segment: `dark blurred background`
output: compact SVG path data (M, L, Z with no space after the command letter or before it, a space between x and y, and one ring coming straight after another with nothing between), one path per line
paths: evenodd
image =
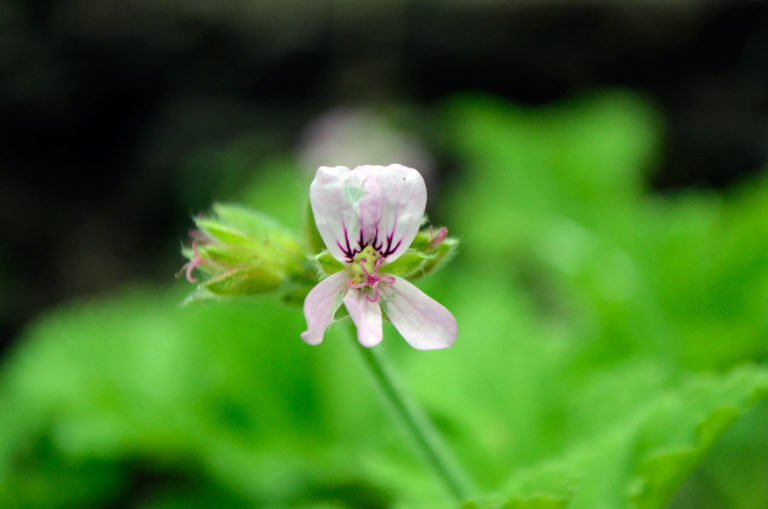
M0 4L0 336L4 348L24 324L42 310L70 297L96 295L134 279L168 280L183 261L177 250L193 215L236 185L241 175L220 176L214 160L199 157L207 149L240 140L252 154L252 170L269 157L297 149L308 122L337 106L402 104L426 112L446 95L465 90L487 91L524 104L543 104L597 88L630 88L649 98L663 114L665 137L661 166L649 179L657 192L672 193L691 187L724 187L762 167L768 153L768 4L759 1L655 0L508 1L484 0L356 2L343 0L301 2L237 0L217 1L3 0ZM438 173L452 179L462 169L453 163L449 146L431 145Z

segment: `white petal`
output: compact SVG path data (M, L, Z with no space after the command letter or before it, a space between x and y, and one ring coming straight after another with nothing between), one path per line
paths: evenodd
M381 308L378 302L372 302L367 299L365 293L357 289L351 289L343 299L345 306L357 329L358 340L363 346L372 347L380 343L383 337Z
M310 187L310 200L318 231L332 255L341 261L351 262L355 254L361 251L366 244L373 244L386 258L388 262L394 261L409 247L421 224L426 203L426 187L419 171L397 164L386 166L359 166L352 170L345 167L320 167Z
M410 345L421 350L437 349L450 347L454 343L457 336L457 323L454 317L446 308L401 277L395 276L395 283L391 285L380 284L382 304L388 317L397 330Z
M317 228L330 253L339 261L350 262L356 253L360 252L365 245L375 238L375 226L380 221L381 207L381 193L378 183L375 179L366 178L366 174L341 166L335 167L319 167L310 188L310 201Z
M333 316L341 304L343 295L347 288L346 283L349 276L345 269L324 279L313 288L306 297L303 306L307 326L307 330L301 334L302 340L311 345L316 345L322 342L324 333L329 324L333 321Z
M392 262L408 249L419 229L423 219L427 198L426 185L421 175L417 170L398 164L392 164L385 167L379 166L362 166L357 169L373 176L378 180L381 189L382 201L381 219L378 225L377 236L374 247L385 256L388 263Z

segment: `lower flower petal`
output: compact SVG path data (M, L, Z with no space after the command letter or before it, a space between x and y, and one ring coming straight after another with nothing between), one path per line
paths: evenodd
M335 313L342 301L341 297L346 289L346 281L349 277L347 271L343 270L324 279L311 290L305 299L303 307L308 329L300 335L302 340L311 345L316 345L322 342L325 330L332 321Z
M401 335L412 347L422 350L440 349L450 347L454 343L457 336L457 323L450 311L403 278L394 275L395 281L393 285L380 285L382 305L389 319Z
M378 302L372 302L367 299L366 295L363 291L355 289L350 289L343 300L349 314L356 326L357 330L358 341L365 347L372 347L380 343L383 337L381 308Z

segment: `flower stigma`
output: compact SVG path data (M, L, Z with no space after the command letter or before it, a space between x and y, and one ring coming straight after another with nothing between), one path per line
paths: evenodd
M182 273L186 273L186 279L191 283L197 283L197 278L192 275L197 266L207 263L200 255L197 248L197 240L193 240L192 244L193 258L182 267L180 271L176 275L178 278Z
M383 276L378 274L379 269L385 258L372 246L368 244L359 254L355 256L353 263L350 265L349 270L353 277L346 282L347 287L355 289L361 289L368 286L372 287L374 291L374 296L366 295L366 299L371 302L377 302L380 294L378 284L381 282L391 285L395 283L395 278L391 276Z

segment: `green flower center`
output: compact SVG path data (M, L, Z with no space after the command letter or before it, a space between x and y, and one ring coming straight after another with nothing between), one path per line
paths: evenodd
M379 258L381 258L381 254L372 246L368 245L359 253L354 258L353 263L349 266L349 270L352 277L351 280L353 284L361 283L366 281L367 277L363 269L363 266L368 273L373 275L376 271L376 263Z

